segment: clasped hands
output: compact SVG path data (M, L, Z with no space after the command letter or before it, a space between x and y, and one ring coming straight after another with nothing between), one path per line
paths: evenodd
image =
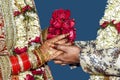
M43 54L46 54L50 56L48 58L47 56L46 62L52 60L54 61L54 63L62 65L70 64L74 64L79 63L79 60L80 48L74 45L70 42L69 43L66 37L70 34L63 34L58 36L57 36L51 39L45 41L40 48L40 49Z

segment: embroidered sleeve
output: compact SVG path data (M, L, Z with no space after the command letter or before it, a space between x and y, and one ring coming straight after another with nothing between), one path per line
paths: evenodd
M110 75L115 75L120 76L120 48L115 47L117 48L99 49L101 50L96 49L96 45L95 41L85 41L87 42L83 41L77 41L75 42L77 46L81 47L80 59L80 63L84 71L91 74L96 74L101 75L99 74Z
M5 42L6 42L5 39L4 24L4 22L3 15L1 10L1 6L0 9L0 55L7 54L9 54L7 50ZM1 5L1 1L0 3Z

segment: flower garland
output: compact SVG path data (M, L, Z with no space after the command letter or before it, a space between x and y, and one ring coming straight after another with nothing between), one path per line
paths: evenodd
M104 49L108 48L112 48L117 47L120 45L119 39L120 41L120 33L119 35L120 31L120 7L119 3L120 5L120 0L109 0L107 1L108 5L106 7L104 15L100 21L101 28L100 29L99 31L98 29L98 36L96 41L97 45L97 49L99 49L106 48Z
M17 35L16 33L17 37L16 37L17 39L15 47L14 52L18 54L25 52L28 50L28 44L39 43L40 41L40 30L39 32L40 28L39 30L40 27L38 21L38 16L37 16L34 8L32 8L32 6L26 4L26 5L24 4L23 8L22 6L18 6L21 8L16 10L16 7L14 7L15 11L14 10L15 23L16 21ZM24 2L19 2L19 1L17 2L22 4Z
M37 76L39 79L41 76L41 80L43 79L42 73L43 75L44 70L38 70L38 69L42 69L40 68L39 68L36 70L28 71L25 70L27 70L31 68L32 67L31 64L33 64L36 59L35 60L36 56L35 55L31 56L28 56L32 54L27 53L35 48L35 46L39 46L41 41L40 40L40 27L38 17L36 13L36 11L33 5L33 2L31 1L17 0L13 0L14 2L12 3L14 3L13 7L13 11L16 28L16 43L14 49L15 54L19 54L21 55L16 56L12 56L11 55L10 60L12 67L12 74L18 74L19 73L18 77L19 80L33 80L38 79L34 76L39 74L39 76ZM25 71L25 72L22 73L22 72L21 71ZM22 52L24 54L21 54ZM29 62L34 62L32 63ZM20 74L19 72L20 72L21 72ZM36 63L37 65L37 62Z

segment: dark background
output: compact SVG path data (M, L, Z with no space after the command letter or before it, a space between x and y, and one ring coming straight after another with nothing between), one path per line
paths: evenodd
M88 40L92 40L96 38L96 34L99 27L99 21L102 17L104 13L106 2L107 4L107 0L35 0L37 9L39 16L42 29L43 29L49 25L49 21L51 17L52 12L56 9L61 9L59 8L68 9L71 11L71 17L75 19L76 23L75 27L77 28L77 36L76 40L84 40L84 41ZM49 61L50 68L51 68L54 79L55 80L88 80L89 76L90 75L86 73L79 67L77 68L72 70L67 66L62 67L59 65L54 64L52 60L50 63Z

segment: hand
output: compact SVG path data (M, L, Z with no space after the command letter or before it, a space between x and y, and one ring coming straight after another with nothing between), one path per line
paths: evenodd
M57 45L57 49L62 51L65 52L61 54L55 58L54 57L54 62L57 64L63 65L68 64L75 64L81 62L79 60L80 48L76 46L72 45L73 46L61 45Z
M48 58L44 60L48 61L54 59L54 58L64 52L59 50L58 50L54 48L56 46L53 44L60 43L58 44L62 44L66 43L67 40L65 38L70 34L62 34L64 35L60 35L53 38L45 41L40 48L40 49L42 53L42 54L46 56L47 55L49 55L49 57L46 57Z

